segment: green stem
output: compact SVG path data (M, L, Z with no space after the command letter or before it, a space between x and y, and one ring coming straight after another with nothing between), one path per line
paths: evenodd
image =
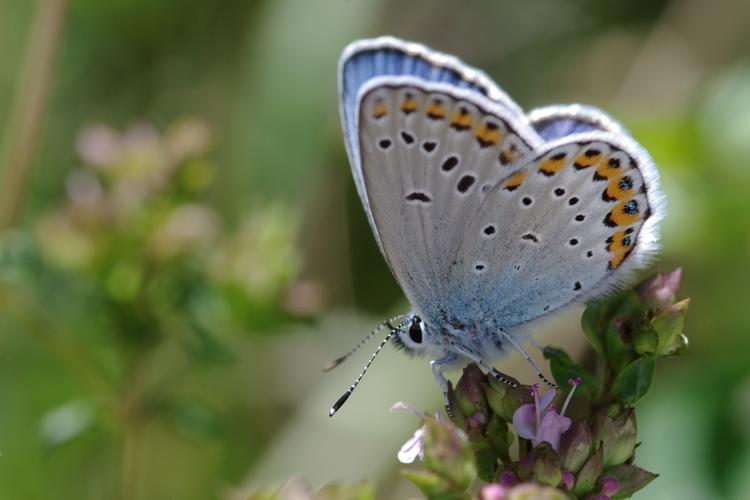
M67 6L67 0L44 0L40 2L34 17L29 41L24 60L24 67L18 82L17 94L5 134L5 141L6 152L0 165L3 169L0 192L0 231L14 226L18 216L31 170L33 156L41 127L52 79L55 59L57 54Z

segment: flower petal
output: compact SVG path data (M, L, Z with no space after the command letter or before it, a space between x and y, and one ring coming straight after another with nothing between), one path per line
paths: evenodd
M513 415L513 424L518 435L520 437L527 439L533 439L536 435L536 409L534 404L524 404L515 411Z
M543 417L541 425L536 437L538 442L547 441L555 451L559 451L560 440L561 436L571 425L571 420L567 417L557 414L557 413L553 406L548 413Z
M408 464L413 462L418 457L421 459L423 455L423 442L424 428L420 428L415 431L413 436L402 446L397 455L398 460L402 463Z
M551 389L540 396L540 412L543 417L549 409L550 404L552 403L556 395L556 389Z

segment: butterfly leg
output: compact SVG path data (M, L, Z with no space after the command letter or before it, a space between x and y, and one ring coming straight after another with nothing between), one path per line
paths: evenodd
M534 370L540 379L543 380L546 385L552 388L557 388L557 385L551 382L546 378L538 367L521 345L517 343L514 339L503 330L499 330L500 334L513 345L513 346L526 360L531 366Z
M451 353L442 358L429 362L434 376L444 396L444 403L447 415L452 418L452 411L448 396L448 383L443 373L448 367L452 365L458 360L458 356L454 353Z
M505 376L493 367L484 362L482 358L468 349L453 342L451 344L452 349L458 353L476 363L500 382L513 388L518 387L518 382Z

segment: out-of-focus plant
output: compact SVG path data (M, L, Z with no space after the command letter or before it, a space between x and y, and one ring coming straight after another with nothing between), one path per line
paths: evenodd
M66 366L94 389L92 393L56 407L40 421L40 436L50 449L65 444L97 427L114 428L117 441L123 442L122 497L131 498L137 488L136 442L145 423L158 422L194 437L215 437L221 433L220 419L208 405L167 389L189 372L198 362L224 362L231 358L231 349L225 347L228 331L266 331L304 309L289 302L289 292L300 268L300 257L296 250L297 217L283 205L256 206L233 229L207 201L217 166L209 159L214 140L211 128L198 118L179 121L163 133L148 123L138 123L121 132L101 124L82 129L75 144L82 164L67 176L64 203L40 217L31 232L11 231L0 238L0 315L36 336ZM164 345L183 347L182 361L164 361ZM83 336L97 348L87 348Z
M372 486L368 483L364 482L348 486L330 484L322 487L316 491L312 490L309 485L303 479L292 479L284 485L276 488L272 487L262 488L250 493L249 495L243 495L242 500L372 500L375 498Z
M637 442L637 426L634 406L650 389L656 358L684 353L688 344L682 328L689 300L675 301L681 278L681 269L669 274L660 274L633 290L622 292L588 306L583 315L582 326L594 354L592 371L577 364L562 350L551 347L543 349L553 375L560 387L570 387L564 402L556 407L557 390L552 389L542 394L539 385L511 387L482 372L476 365L468 365L455 388L449 390L453 422L421 415L423 425L398 454L401 462L410 462L419 456L425 470L407 470L403 473L429 498L456 499L473 498L469 488L477 478L488 484L479 490L480 500L581 498L601 500L628 498L658 476L634 465ZM512 453L511 444L517 440L517 453Z

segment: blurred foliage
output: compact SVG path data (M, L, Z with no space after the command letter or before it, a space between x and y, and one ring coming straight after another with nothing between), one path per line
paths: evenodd
M376 247L348 173L338 124L335 69L341 48L351 39L385 33L421 41L485 69L526 109L554 102L588 102L615 114L656 159L668 200L660 267L685 267L684 294L691 297L691 357L656 368L656 386L639 404L639 465L662 474L639 498L746 498L750 487L750 314L742 304L750 281L750 170L745 166L750 128L750 41L745 33L750 4L742 0L530 1L481 0L460 8L446 0L200 2L196 0L68 0L62 35L18 224L0 239L0 498L225 498L228 486L259 480L253 475L290 426L308 426L314 421L301 401L318 381L310 375L318 353L310 352L329 332L315 331L315 343L298 333L336 309L388 314L404 302ZM32 32L34 14L48 0L0 0L0 159L4 157L28 48L40 34ZM374 489L397 498L414 493L397 489L405 482L383 473ZM327 426L328 440L355 440L349 428ZM375 471L395 466L392 456L367 456ZM637 349L652 349L652 335L640 337ZM352 482L371 476L365 469L359 477L325 477ZM311 453L309 461L348 459ZM368 454L353 445L350 454Z

